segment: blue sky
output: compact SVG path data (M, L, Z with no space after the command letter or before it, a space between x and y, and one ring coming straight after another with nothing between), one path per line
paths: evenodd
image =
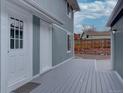
M81 10L80 11L75 13L75 23L74 21L75 28L75 32L78 33L82 32L82 25L84 25L90 28L91 27L93 26L96 27L97 30L100 31L104 30L105 26L106 23L112 11L116 4L117 0L78 0L79 5Z

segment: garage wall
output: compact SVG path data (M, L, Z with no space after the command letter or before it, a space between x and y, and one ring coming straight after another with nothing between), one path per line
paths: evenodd
M33 75L36 75L40 73L40 18L39 18L35 16L33 16Z
M113 50L113 58L112 56L113 60L112 58L113 62L114 70L116 70L121 76L122 78L123 76L123 18L122 16L112 28L116 28L117 30L118 31L114 34L113 35L112 41L113 39L112 43L113 42L112 48L113 46L112 50L113 48L112 52Z
M58 64L62 62L67 59L71 58L73 55L73 34L71 37L71 53L67 53L67 32L59 28L54 26L53 28L52 37L52 64L53 66Z

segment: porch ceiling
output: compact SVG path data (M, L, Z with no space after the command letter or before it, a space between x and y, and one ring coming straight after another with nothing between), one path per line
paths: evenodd
M122 84L116 73L113 71L100 71L96 70L95 64L93 60L85 60L79 59L75 59L68 62L52 70L45 74L40 76L32 81L33 82L40 83L42 84L31 92L32 93L116 93L114 92L122 93Z
M123 0L118 0L116 5L113 11L110 16L108 21L106 25L106 26L110 27L108 26L113 26L118 20L119 18L123 16Z

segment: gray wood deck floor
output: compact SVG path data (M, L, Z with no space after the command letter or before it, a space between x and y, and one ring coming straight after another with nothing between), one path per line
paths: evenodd
M79 59L74 59L52 70L41 76L40 76L32 81L33 82L41 83L41 85L34 89L31 93L123 93L123 87L122 83L115 73L114 71L99 71L95 69L95 63L91 60L84 60L86 61Z

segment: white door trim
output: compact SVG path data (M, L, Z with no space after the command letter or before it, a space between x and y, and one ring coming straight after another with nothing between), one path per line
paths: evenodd
M50 40L49 41L50 41L50 44L49 44L50 46L49 47L50 48L50 61L51 61L51 63L50 63L50 68L47 69L43 71L43 70L41 70L42 69L42 64L41 64L42 62L41 62L41 49L40 49L40 74L44 73L47 70L52 68L52 24L49 23L41 19L40 21L40 34L41 34L41 30L42 30L42 22L45 22L46 23L49 24L49 31L51 32L49 33L50 35L49 36L51 37L49 38ZM40 41L40 47L42 44L41 44L41 41ZM40 35L40 40L41 40L41 35ZM41 47L40 48L41 48Z

